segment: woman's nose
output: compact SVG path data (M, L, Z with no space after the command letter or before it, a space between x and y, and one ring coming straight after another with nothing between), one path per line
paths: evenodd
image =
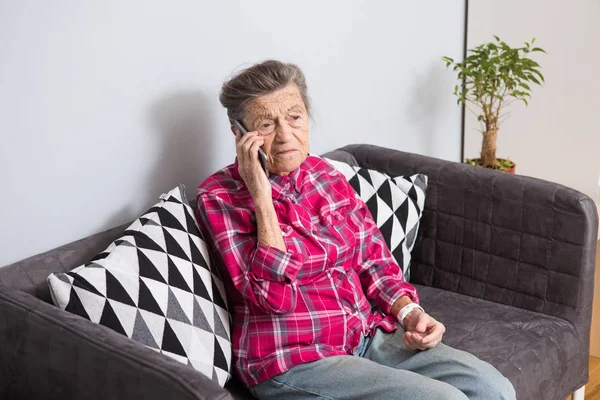
M276 140L284 142L290 140L292 137L292 127L288 124L289 123L285 120L278 124L276 134Z

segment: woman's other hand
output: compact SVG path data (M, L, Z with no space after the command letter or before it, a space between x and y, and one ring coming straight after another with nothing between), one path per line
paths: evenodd
M426 313L418 309L416 309L407 315L404 321L405 331L403 338L405 346L414 350L423 350L434 347L441 342L446 329L444 325Z

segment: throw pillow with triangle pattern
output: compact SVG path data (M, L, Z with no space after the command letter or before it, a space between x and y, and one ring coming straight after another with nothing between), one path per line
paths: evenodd
M352 166L346 163L330 159L323 158L328 162L346 178L360 199L365 202L391 253L398 265L402 268L405 281L410 281L410 270L411 252L415 244L424 206L428 178L423 174L415 174L407 177L401 176L393 178L386 174L375 170Z
M208 250L197 225L194 214L186 198L184 185L180 185L161 197L159 202L129 226L120 238L89 262L66 273L51 274L48 279L52 299L56 306L108 327L154 350L193 367L223 387L230 377L231 359L230 315L228 311L224 287L218 271L211 266Z

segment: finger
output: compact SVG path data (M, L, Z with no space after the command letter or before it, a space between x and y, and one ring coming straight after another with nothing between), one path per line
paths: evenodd
M408 333L405 333L403 336L403 342L406 348L410 349L411 350L418 350L412 345L413 344L409 342L407 338L408 334L407 336Z
M257 136L255 133L249 133L242 135L240 132L240 139L238 143L238 145L242 147L250 140Z
M422 344L427 346L440 341L445 331L445 329L444 325L436 321L436 324L432 326L432 328L428 334L422 338Z
M423 344L423 349L421 350L431 349L437 346L441 341L442 340L437 340L427 344Z
M419 344L422 340L426 335L426 333L420 333L415 331L411 331L410 333L412 337L419 341Z
M414 347L418 350L425 350L427 347L423 345L413 336L411 340L411 338L408 339Z
M243 135L242 135L240 131L239 136L239 140L236 140L237 146L244 146L244 145L247 141L252 139L252 138L257 136L259 134L256 132L249 132ZM238 137L237 133L236 135L236 139Z
M255 136L257 135L245 134L240 140L237 145L238 154L243 152L246 157L249 153L250 148L255 141L258 140L264 140L263 138L259 137Z
M407 332L406 335L406 340L410 345L413 349L422 350L426 348L421 342L419 337L413 332Z
M414 332L410 332L411 334L412 342L422 347L423 346L424 346L423 342L423 338L427 335L425 333L421 333L413 331Z
M258 148L262 146L264 143L264 138L260 137L254 137L245 142L243 146L244 151L249 159L252 160L256 159L256 155L258 151Z
M252 158L252 160L258 160L258 152L261 147L264 143L264 140L260 141L255 141L252 145L249 152Z

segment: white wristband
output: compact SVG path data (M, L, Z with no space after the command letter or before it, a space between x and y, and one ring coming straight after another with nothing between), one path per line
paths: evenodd
M424 310L421 306L416 303L410 303L405 306L398 312L397 319L401 326L404 327L404 323L403 322L405 317L412 311L416 308L417 308L424 312Z

